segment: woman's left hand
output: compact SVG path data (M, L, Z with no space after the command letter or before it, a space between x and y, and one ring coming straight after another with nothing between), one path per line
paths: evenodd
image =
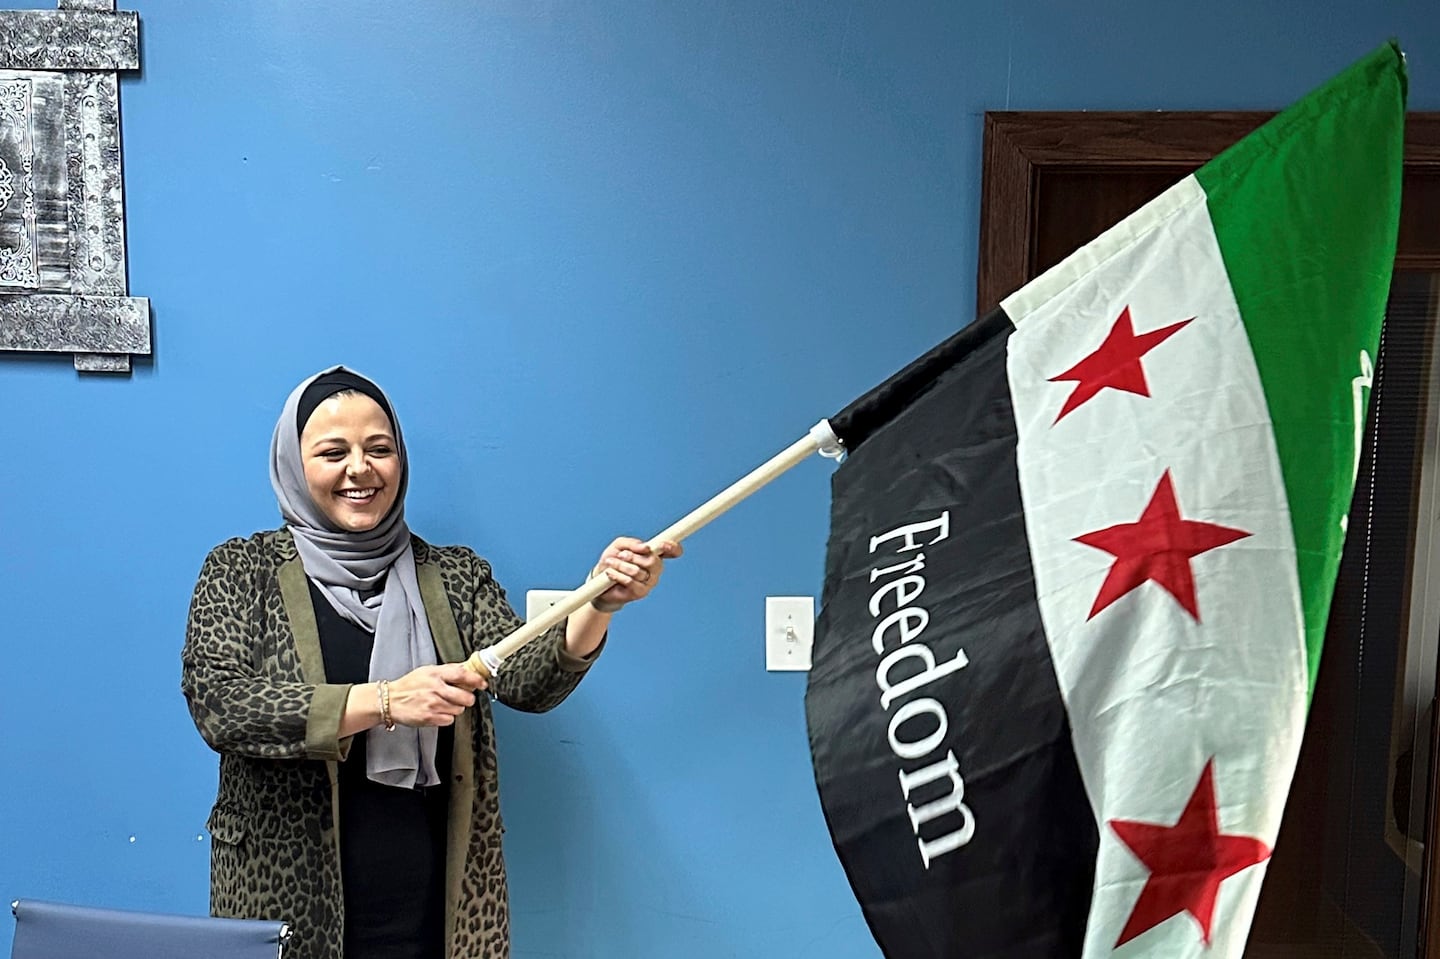
M677 558L683 554L683 548L679 543L666 541L653 551L645 541L631 537L618 537L604 550L592 576L603 572L614 583L594 601L593 605L602 612L614 612L627 603L642 599L657 585L666 559Z

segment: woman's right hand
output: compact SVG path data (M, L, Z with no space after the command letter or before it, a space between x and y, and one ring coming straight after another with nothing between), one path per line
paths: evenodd
M397 724L413 727L453 725L456 717L475 702L475 692L486 688L487 681L485 677L468 669L463 662L419 667L399 678L388 682L390 718Z

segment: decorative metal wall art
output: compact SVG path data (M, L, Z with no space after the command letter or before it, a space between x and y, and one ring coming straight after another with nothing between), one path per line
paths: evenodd
M115 0L60 0L57 11L0 11L0 351L72 352L77 371L129 372L131 356L151 352L149 300L127 294L117 71L139 68L138 15L115 9Z

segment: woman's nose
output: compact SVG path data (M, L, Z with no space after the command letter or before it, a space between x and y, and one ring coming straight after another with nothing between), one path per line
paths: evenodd
M368 462L363 452L357 452L350 457L347 462L346 469L347 474L353 477L361 475L367 472L369 467Z

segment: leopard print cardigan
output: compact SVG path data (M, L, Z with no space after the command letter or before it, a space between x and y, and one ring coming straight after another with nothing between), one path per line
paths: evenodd
M211 836L211 913L217 916L277 919L289 922L293 933L286 959L342 959L344 911L338 846L337 763L348 755L350 740L337 737L350 686L326 683L311 598L291 533L282 529L226 541L207 556L193 595L182 659L182 689L201 737L221 755L218 795L208 823ZM446 884L446 954L453 959L498 959L509 956L508 897L502 852L496 748L489 701L483 696L456 721L451 773ZM506 636L520 624L486 562L466 547L433 547L415 538L414 551L423 600L441 661L456 662ZM538 713L557 706L576 686L595 657L580 661L563 650L563 622L510 658L490 688L500 703Z

